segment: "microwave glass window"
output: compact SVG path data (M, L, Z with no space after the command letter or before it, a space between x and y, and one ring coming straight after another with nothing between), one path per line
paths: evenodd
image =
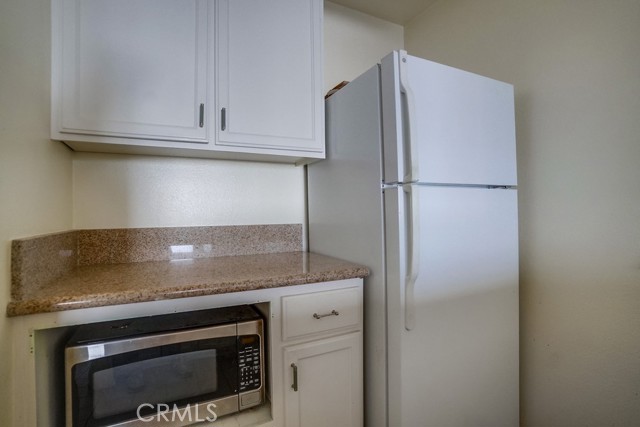
M99 371L93 372L93 396L94 418L101 418L117 414L121 412L135 411L141 402L174 402L194 396L206 395L218 391L218 378L216 369L212 369L216 364L216 349L211 349L171 355L140 361Z
M237 336L204 339L139 349L134 351L103 357L74 365L72 369L73 404L75 417L80 423L74 425L92 426L115 424L120 421L135 418L138 407L144 403L152 405L163 404L182 406L195 401L206 401L238 393L238 364L237 360L238 344ZM152 409L145 407L141 411L141 415L152 413Z

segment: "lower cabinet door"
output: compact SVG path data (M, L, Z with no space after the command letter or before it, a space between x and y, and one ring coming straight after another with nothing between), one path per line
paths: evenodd
M358 332L292 346L284 348L285 378L285 427L360 427L363 423L363 379L362 334Z

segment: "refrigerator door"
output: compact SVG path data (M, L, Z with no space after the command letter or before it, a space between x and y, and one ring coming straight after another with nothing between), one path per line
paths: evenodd
M387 275L389 426L470 426L518 426L518 279L517 190L410 185L394 189L385 189L385 208Z
M385 182L413 182L455 184L501 185L516 185L514 97L513 87L509 84L412 56L401 51L392 53L382 60L382 98L384 117Z

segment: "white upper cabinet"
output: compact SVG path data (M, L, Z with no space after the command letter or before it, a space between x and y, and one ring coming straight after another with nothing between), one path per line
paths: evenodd
M322 1L316 0L52 0L52 137L79 151L110 152L259 160L305 163L315 158L324 158L324 120L321 80Z
M190 0L63 0L64 7L60 22L61 49L54 53L54 62L60 72L53 87L56 101L53 110L57 112L54 122L60 133L121 136L135 138L207 142L207 131L204 120L200 120L200 110L206 107L207 59L207 1Z
M221 146L260 147L276 149L294 149L312 152L323 152L323 109L321 73L321 30L318 24L321 20L322 4L318 1L282 0L231 0L217 2L217 58L218 70L216 86L217 110L219 117L216 144Z

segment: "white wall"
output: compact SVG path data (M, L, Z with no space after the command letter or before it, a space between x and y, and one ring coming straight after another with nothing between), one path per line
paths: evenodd
M393 50L402 49L404 45L404 30L402 26L370 16L336 4L325 1L324 5L325 31L324 35L325 67L324 83L325 93L334 86L343 81L350 81L377 63L380 59Z
M20 0L1 0L0 5L0 426L10 426L12 402L21 396L11 396L11 382L20 380L11 377L11 354L12 350L11 331L12 319L7 319L4 313L10 297L10 241L16 238L69 229L71 225L71 153L65 146L49 141L49 59L50 55L49 26L49 2L27 2Z
M524 426L640 426L640 56L637 49L640 38L640 2L633 0L514 1L510 0L448 0L439 2L405 26L405 42L409 53L513 83L516 89L516 106L520 200L521 298L521 417Z
M10 298L10 243L12 239L74 228L141 227L276 223L299 223L304 221L303 169L285 165L193 159L73 153L60 143L49 140L50 46L50 4L48 0L29 1L3 0L0 4L0 201L0 310L4 310ZM337 82L354 77L374 64L391 49L402 47L402 27L328 4L325 20L326 31L342 35L326 38L325 74ZM20 399L20 395L11 396L11 381L21 381L11 377L11 320L0 314L0 392L0 426L10 425L11 399Z
M302 223L304 218L304 185L301 167L277 164L144 156L110 155L86 153L75 153L73 162L74 184L74 229L152 227L257 224Z

